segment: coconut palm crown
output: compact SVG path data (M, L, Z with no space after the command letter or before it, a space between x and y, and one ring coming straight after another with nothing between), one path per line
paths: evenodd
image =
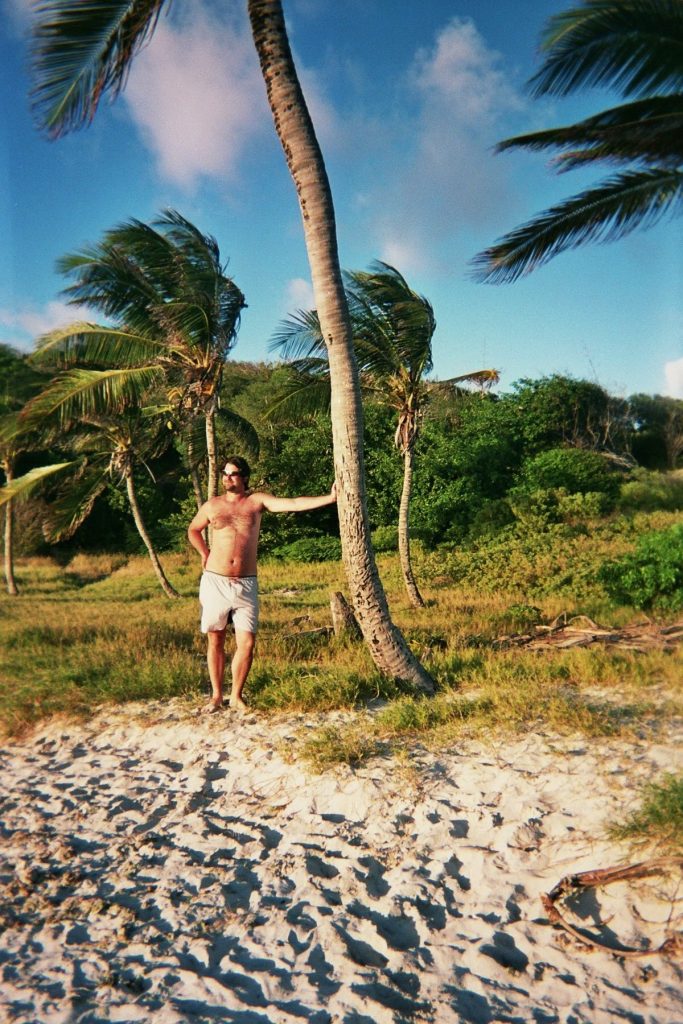
M173 210L165 210L151 225L133 219L107 232L101 242L61 258L57 268L73 281L63 292L71 302L91 306L109 320L112 325L76 323L52 332L40 340L33 361L61 366L107 367L108 373L85 378L75 394L82 410L104 404L108 408L113 391L128 398L137 388L141 395L155 382L168 414L187 437L189 448L197 449L197 421L204 422L205 440L203 448L208 455L209 496L217 492L215 418L226 359L235 341L245 300L241 291L225 273L216 241ZM64 389L62 412L70 416L73 403ZM236 425L243 433L249 430L242 420ZM150 380L149 368L154 368L154 381Z
M513 137L498 144L497 151L519 148L556 151L555 164L560 172L595 164L611 165L619 169L602 182L552 207L511 232L473 259L473 277L492 283L510 282L542 265L561 252L589 242L618 240L639 227L649 227L666 215L680 214L683 202L683 0L584 0L583 4L550 18L540 46L547 53L543 64L530 82L534 96L565 96L583 87L607 86L617 89L629 101L572 125Z

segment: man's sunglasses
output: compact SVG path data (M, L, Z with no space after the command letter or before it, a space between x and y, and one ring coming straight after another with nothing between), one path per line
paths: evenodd
M241 477L242 475L243 474L239 471L229 472L223 471L223 476L226 477Z

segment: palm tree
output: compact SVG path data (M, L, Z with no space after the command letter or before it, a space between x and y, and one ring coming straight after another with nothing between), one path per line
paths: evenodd
M516 148L559 151L556 162L561 171L597 163L624 168L597 185L549 209L507 235L474 259L474 276L493 283L511 281L541 265L562 251L593 241L619 239L639 227L649 227L668 213L680 213L683 196L683 3L678 0L587 0L581 5L550 18L541 44L547 58L530 83L535 95L566 95L584 86L612 86L630 101L572 125L509 138L498 145L498 151Z
M129 368L131 384L139 367L157 366L164 381L166 400L165 410L184 439L188 463L199 504L203 498L196 468L204 451L208 458L208 497L217 494L216 416L219 411L219 394L227 357L234 343L245 302L242 292L224 272L217 243L176 212L168 209L150 225L133 219L107 232L101 242L60 259L58 268L74 281L63 291L71 302L88 304L113 322L113 326L77 323L55 331L41 339L33 361L69 366L73 364ZM227 409L221 414L253 444L253 428ZM203 422L203 445L196 428L196 420ZM101 386L95 377L93 386Z
M21 407L29 397L37 392L41 380L21 355L5 344L0 344L0 467L5 477L5 483L10 486L15 478L18 459L22 454L35 448L39 442L39 436L36 430L24 431L20 419ZM10 596L17 596L19 592L14 573L14 501L9 501L5 504L4 525L4 571L7 591Z
M433 680L412 653L390 617L371 546L365 494L360 387L337 249L334 209L325 166L289 47L281 0L247 0L248 14L275 125L299 199L316 304L329 355L332 392L331 415L343 556L355 612L377 668L389 675L410 681L426 692L433 692ZM133 0L125 5L109 0L86 4L76 0L46 0L38 7L34 33L35 107L41 124L53 137L92 120L103 93L122 89L132 59L152 32L164 5L164 0Z
M345 274L346 289L351 318L354 344L363 392L396 410L397 421L394 443L403 460L403 481L398 518L399 555L406 590L412 605L423 606L424 602L415 580L410 553L409 513L416 443L430 397L437 391L446 391L467 380L488 388L499 379L495 370L479 370L440 383L424 379L432 368L432 340L436 325L432 306L426 298L413 291L397 269L378 260L370 272L352 272ZM329 370L317 311L300 311L283 324L275 339L275 345L286 358L294 356L293 375L284 397L277 405L284 406L303 401L311 408L329 401Z
M138 373L133 386L125 371L104 371L76 368L60 374L24 407L21 416L28 429L33 424L57 426L63 443L75 457L71 461L42 467L10 482L0 493L0 504L11 504L14 497L28 497L52 475L70 470L61 495L51 508L51 517L45 531L49 540L58 541L71 535L91 511L96 499L105 489L110 479L118 477L125 485L128 500L137 530L147 550L156 575L165 594L172 599L179 596L166 577L146 526L135 489L134 469L159 455L170 445L172 437L166 426L165 416L144 405L143 372ZM147 368L144 372L148 383L153 383L157 370Z

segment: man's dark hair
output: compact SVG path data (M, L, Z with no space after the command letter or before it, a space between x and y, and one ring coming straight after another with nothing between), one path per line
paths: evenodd
M248 489L251 470L249 465L246 459L240 456L231 456L226 457L223 463L223 466L230 464L234 465L239 471L244 481L245 487Z

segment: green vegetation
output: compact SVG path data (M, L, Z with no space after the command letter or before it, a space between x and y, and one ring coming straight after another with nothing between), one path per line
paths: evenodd
M623 603L629 603L638 608L673 612L683 607L683 524L677 524L666 530L645 535L639 538L635 551L616 561L606 563L601 567L599 576L610 596Z
M650 783L644 788L640 807L620 823L613 824L610 829L610 834L613 838L630 840L638 844L654 845L662 850L679 855L683 854L683 775L665 774L661 781Z
M411 647L437 681L437 697L426 700L377 672L364 645L330 634L329 594L344 587L342 568L338 560L303 564L264 559L260 574L263 611L257 658L246 690L249 702L261 715L294 712L314 717L291 752L320 770L340 761L354 764L379 752L398 752L413 741L437 746L479 735L509 734L531 729L593 737L642 734L665 727L670 716L680 713L681 653L658 650L643 653L609 647L538 652L497 646L496 638L553 619L560 613L588 615L611 627L629 623L636 614L633 604L615 601L600 582L601 565L633 549L639 536L671 527L675 512L615 516L586 533L560 524L535 539L520 531L430 552L418 545L416 556L425 587L426 607L416 610L407 601L396 553L381 554L378 563L394 614ZM0 716L5 733L16 736L44 718L56 715L83 716L101 702L178 698L186 700L189 714L206 692L207 678L196 601L198 566L188 552L166 555L181 598L170 603L159 593L150 563L141 556L79 554L61 562L47 557L20 558L16 565L21 597L0 597Z

